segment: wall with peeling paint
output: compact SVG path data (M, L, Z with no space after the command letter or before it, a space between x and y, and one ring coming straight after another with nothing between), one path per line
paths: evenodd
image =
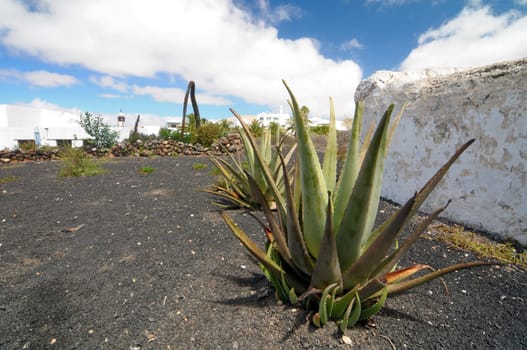
M365 100L364 125L368 126L372 120L377 121L391 102L395 104L395 115L404 103L408 103L393 139L386 162L382 196L402 204L431 177L456 149L472 137L477 141L462 155L423 206L424 211L429 212L443 205L451 198L452 203L442 216L448 219L473 228L496 234L505 239L512 239L527 247L527 58L449 74L428 71L418 74L382 71L361 82L355 96L356 100Z

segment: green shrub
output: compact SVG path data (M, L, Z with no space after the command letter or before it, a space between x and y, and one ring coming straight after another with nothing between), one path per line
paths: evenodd
M317 126L312 126L309 128L310 132L319 135L327 135L329 132L329 125L315 125Z
M223 135L223 129L220 124L212 123L205 123L196 131L195 138L195 142L200 144L206 147L208 147L217 139Z
M144 166L140 168L140 172L144 174L148 174L154 172L155 169L152 167L146 166Z
M66 148L60 153L61 160L61 164L59 168L59 176L63 177L80 176L91 176L101 174L105 172L103 168L87 155L82 149L76 148Z
M99 148L109 148L117 142L119 134L118 132L111 130L110 126L104 122L101 116L96 116L86 111L84 114L80 116L80 120L79 123L89 135L93 137L93 140L89 141L96 147Z

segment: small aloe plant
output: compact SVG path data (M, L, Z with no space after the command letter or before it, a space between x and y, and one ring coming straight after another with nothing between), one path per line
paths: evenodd
M398 245L398 237L405 226L454 162L474 140L468 141L442 166L436 174L395 213L379 226L374 228L380 197L384 160L393 129L389 128L393 105L385 112L376 130L361 151L360 140L363 104L357 104L347 156L337 180L336 135L333 104L330 98L330 133L322 165L307 130L303 113L294 95L284 81L290 96L298 147L293 178L284 170L284 192L280 191L263 156L255 146L255 140L248 135L255 152L255 156L272 193L276 206L276 214L272 211L255 178L247 174L253 195L260 203L267 220L264 229L267 239L264 250L247 236L224 211L221 215L234 234L258 261L265 275L275 287L278 297L293 304L299 303L319 310L313 316L313 324L321 326L334 319L342 331L375 314L380 310L389 294L406 290L451 272L465 268L490 264L481 261L459 264L437 270L427 265L419 264L399 269L397 264L433 219L437 217L446 207L438 209L425 220ZM422 270L431 270L425 274L415 275Z
M230 161L218 156L210 156L209 158L218 170L219 181L209 189L204 189L203 191L220 197L230 204L226 205L215 201L215 204L221 207L233 207L251 209L261 209L258 198L254 198L249 179L250 176L255 182L267 203L273 208L275 207L273 193L263 173L261 164L256 155L257 152L261 155L261 160L270 171L273 183L277 188L279 192L283 195L285 188L283 172L279 155L272 147L272 136L279 140L279 134L275 135L271 135L271 131L268 127L264 130L259 143L250 141L252 135L247 127L242 129L240 134L242 139L244 154L244 158L241 158L239 153L235 156L229 152ZM297 144L293 144L283 159L287 169L288 175L291 175L291 167L288 166L294 154ZM237 114L238 120L242 118Z

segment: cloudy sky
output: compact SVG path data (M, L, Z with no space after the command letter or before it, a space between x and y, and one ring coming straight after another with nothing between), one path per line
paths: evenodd
M328 96L334 97L338 118L344 118L353 112L353 95L358 82L378 70L418 70L437 67L473 67L527 56L527 0L333 0L327 1L215 0L0 0L0 103L17 103L56 107L114 115L121 110L128 115L159 116L180 116L186 87L189 80L195 80L200 111L206 119L219 119L230 116L229 107L243 114L255 114L265 111L278 111L281 105L287 107L287 94L281 83L283 77L293 89L302 105L307 105L315 117L328 115Z

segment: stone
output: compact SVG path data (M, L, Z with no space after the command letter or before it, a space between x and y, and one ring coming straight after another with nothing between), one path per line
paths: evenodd
M430 212L444 205L452 198L452 202L442 216L465 226L495 234L504 239L514 239L526 247L527 217L527 124L527 58L466 70L425 71L418 73L396 72L378 72L360 83L356 91L355 99L365 101L365 107L363 124L368 127L373 119L376 123L390 104L395 103L394 116L400 111L404 103L409 102L393 138L385 164L382 196L398 203L403 203L430 178L458 147L473 137L477 141L460 157L422 207L423 211Z

